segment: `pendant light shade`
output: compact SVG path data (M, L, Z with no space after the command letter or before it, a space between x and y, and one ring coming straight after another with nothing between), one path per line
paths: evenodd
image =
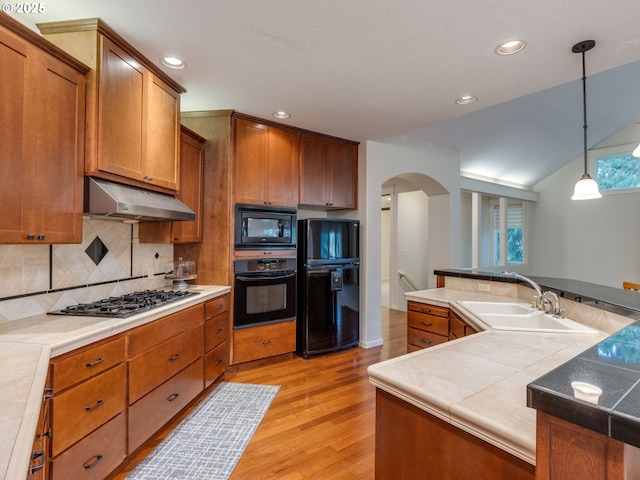
M586 81L585 56L585 52L590 50L595 47L595 40L587 40L578 43L572 47L572 53L582 53L582 66L583 74L582 78L583 86L583 111L584 123L583 127L584 133L584 173L575 186L572 200L583 200L599 198L602 196L599 191L597 182L587 173L587 126Z

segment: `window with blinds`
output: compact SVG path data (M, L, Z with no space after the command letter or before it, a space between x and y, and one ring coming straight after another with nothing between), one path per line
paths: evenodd
M505 253L502 252L501 234L503 229L501 223L501 210L498 204L493 205L493 260L495 265L501 265L501 259L506 256L506 265L523 264L524 252L523 236L524 228L524 206L522 202L510 202L507 207L506 212L506 220L504 230L506 237Z

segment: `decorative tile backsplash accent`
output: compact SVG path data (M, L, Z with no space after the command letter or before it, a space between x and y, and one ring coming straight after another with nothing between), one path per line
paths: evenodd
M138 239L138 226L115 221L86 218L83 222L83 240L82 244L46 245L0 245L0 321L12 320L45 312L77 303L96 300L110 296L120 295L138 290L170 287L172 283L159 274L166 272L173 259L173 244L139 244ZM27 296L10 300L1 299L21 295ZM59 293L50 291L64 289Z
M85 252L97 266L100 263L109 250L108 249L97 235L92 243L85 249Z

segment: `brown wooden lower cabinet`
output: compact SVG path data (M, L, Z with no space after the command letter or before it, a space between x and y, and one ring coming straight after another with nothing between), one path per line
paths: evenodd
M536 457L536 480L629 480L640 479L640 449L636 448L614 439L541 412L537 412Z
M378 388L376 395L375 472L375 480L419 479L424 480L458 480L462 479L485 480L534 480L536 467L406 402Z
M203 390L203 370L202 357L196 361L129 407L129 424L128 429L129 453L133 452L157 431L168 421L192 401Z
M225 339L225 341L206 354L204 360L205 363L204 368L205 388L210 385L223 374L225 369L229 363L229 341Z
M233 331L233 363L236 364L269 357L281 354L289 353L294 351L296 347L296 320L290 320L261 326L237 329Z
M68 480L72 479L95 480L103 479L121 463L126 456L125 439L125 413L120 413L101 427L67 450L52 461L50 479L55 480Z

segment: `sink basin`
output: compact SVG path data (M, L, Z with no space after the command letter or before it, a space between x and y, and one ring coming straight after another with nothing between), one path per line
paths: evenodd
M473 314L494 330L523 331L558 333L575 333L579 334L590 333L598 333L596 330L569 319L556 317L534 309L529 304L516 303L465 301L459 301L460 305Z

